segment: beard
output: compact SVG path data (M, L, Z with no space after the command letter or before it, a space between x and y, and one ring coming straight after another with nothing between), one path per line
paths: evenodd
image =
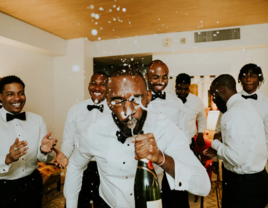
M213 99L214 102L217 106L220 112L225 113L227 111L227 107L226 104L222 98L218 96L214 101Z

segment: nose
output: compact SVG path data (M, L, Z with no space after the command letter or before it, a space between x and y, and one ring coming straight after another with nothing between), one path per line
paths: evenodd
M134 105L131 101L128 100L124 102L123 110L125 115L126 116L130 116L136 113Z
M246 79L247 82L250 82L251 81L251 77L249 76L247 76Z
M101 86L100 85L96 85L95 87L95 91L96 90L100 91L101 90Z
M15 100L17 101L21 99L21 98L19 94L15 94L14 99Z

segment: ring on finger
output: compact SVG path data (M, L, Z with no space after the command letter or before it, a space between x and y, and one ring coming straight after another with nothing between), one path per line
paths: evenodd
M19 149L16 147L14 147L14 151L17 151Z

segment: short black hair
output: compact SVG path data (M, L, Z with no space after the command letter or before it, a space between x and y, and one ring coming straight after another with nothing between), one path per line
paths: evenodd
M23 81L18 77L14 75L9 75L11 76L6 76L1 79L0 84L0 94L2 94L4 90L5 86L5 85L13 83L18 83L22 85L24 90L25 86L25 85Z
M179 74L176 78L176 87L177 85L182 83L183 84L189 84L190 86L191 82L191 78L188 74L184 73Z
M264 79L262 71L260 67L255 64L251 63L250 63L248 64L247 64L242 67L238 76L238 83L240 83L243 75L246 74L250 73L252 76L252 74L256 74L258 76L259 80L259 82L264 83Z
M128 76L140 76L144 82L145 86L147 86L146 83L146 81L144 77L140 71L139 72L139 68L134 68L136 69L127 66L126 67L120 68L118 68L114 70L109 78L113 77Z
M96 72L92 75L96 75L97 74L106 76L108 79L109 76L103 71L98 71Z
M213 86L214 85L222 85L235 92L236 92L236 82L234 78L234 77L229 74L223 74L219 76L215 79L213 81L211 85Z

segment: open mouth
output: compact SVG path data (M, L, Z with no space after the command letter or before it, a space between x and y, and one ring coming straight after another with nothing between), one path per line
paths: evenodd
M92 93L96 96L101 96L103 94L99 92L94 92Z
M12 105L16 108L17 108L21 107L21 103L13 103Z

